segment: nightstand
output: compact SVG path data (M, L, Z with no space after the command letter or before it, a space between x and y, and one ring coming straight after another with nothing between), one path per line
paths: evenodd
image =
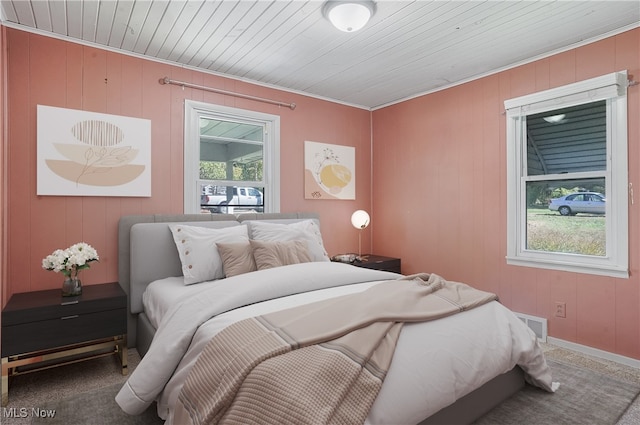
M8 381L11 376L97 357L116 354L120 359L123 375L127 375L127 352L126 343L127 321L127 296L117 282L84 286L81 295L73 297L62 297L60 289L13 294L2 312L2 343L1 347L2 365L2 406L8 403Z
M352 264L359 267L393 272L397 273L401 273L401 259L399 258L388 257L376 255L362 255L365 260L361 261L356 261Z

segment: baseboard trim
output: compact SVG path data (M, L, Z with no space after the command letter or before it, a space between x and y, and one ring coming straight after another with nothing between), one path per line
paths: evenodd
M620 355L602 350L579 344L548 336L547 343L578 352L595 357L615 362L624 365L640 369L640 360Z

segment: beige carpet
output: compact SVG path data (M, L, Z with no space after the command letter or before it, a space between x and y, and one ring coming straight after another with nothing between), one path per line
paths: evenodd
M562 348L549 344L542 345L547 358L578 365L631 383L636 383L640 382L640 369L635 368L618 363L586 355ZM640 396L638 396L617 423L611 425L636 425L640 424Z
M476 421L475 425L612 425L617 423L640 392L640 381L634 382L594 370L572 362L553 359L549 356L547 361L551 369L553 380L559 382L560 386L555 393L544 392L538 388L528 385Z
M85 392L95 391L101 388L124 383L128 377L120 374L120 367L115 356L110 356L14 377L10 383L9 394L9 404L0 411L0 422L4 425L30 425L32 418L32 408L38 408L52 401L67 399ZM544 344L545 355L549 358L578 365L624 380L636 383L640 382L640 370L627 366L574 352L560 347ZM640 425L640 400L636 400L616 425ZM130 374L140 361L139 356L135 350L128 350L128 361ZM18 417L21 412L25 412L25 418Z
M33 408L37 409L49 402L64 399L86 392L90 392L108 386L125 382L128 377L122 375L119 359L113 355L62 366L13 377L9 385L9 401L7 406L0 411L0 422L4 425L27 425L31 424ZM140 361L140 357L135 349L128 349L128 364L129 374L133 371Z

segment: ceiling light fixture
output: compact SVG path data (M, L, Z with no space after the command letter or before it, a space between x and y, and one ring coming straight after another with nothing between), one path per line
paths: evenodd
M375 4L372 0L358 1L327 0L323 7L323 15L338 29L345 32L354 32L363 28L375 12Z
M555 115L544 117L543 118L546 122L551 123L558 123L563 122L565 118L565 114L557 114L559 115Z

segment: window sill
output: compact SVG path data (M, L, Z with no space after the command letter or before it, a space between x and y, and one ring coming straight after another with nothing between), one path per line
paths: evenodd
M557 260L543 259L533 259L517 257L512 257L506 256L507 264L511 265L538 268L565 271L570 272L597 275L628 279L629 275L628 269L624 269L609 265L587 264L578 264L565 262Z

